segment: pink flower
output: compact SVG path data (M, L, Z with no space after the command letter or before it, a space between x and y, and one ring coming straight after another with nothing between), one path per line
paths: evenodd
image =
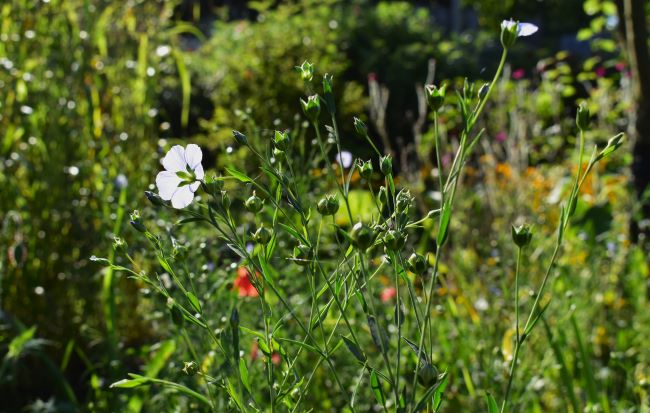
M384 289L383 289L381 293L381 298L382 302L388 302L392 300L392 299L396 297L396 289L393 287L388 287Z
M623 72L625 70L626 66L624 62L619 62L615 64L615 69L620 72Z
M250 275L248 270L244 267L240 267L237 272L237 276L233 284L233 289L238 291L240 297L256 297L259 295L257 291L251 282L249 277Z
M499 131L495 136L495 140L499 142L503 142L506 141L507 137L507 134L503 131Z
M601 66L599 67L597 67L594 71L597 77L604 77L606 72L605 68Z
M518 69L512 72L512 78L516 80L520 80L521 79L525 76L525 72L524 69Z

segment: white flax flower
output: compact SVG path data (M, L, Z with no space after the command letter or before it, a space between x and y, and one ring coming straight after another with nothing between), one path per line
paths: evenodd
M531 23L525 23L527 22L520 23L511 19L509 20L503 20L501 24L502 29L512 30L513 26L517 25L516 26L516 36L519 37L529 36L533 34L538 31L538 26Z
M184 149L181 145L176 145L172 147L162 160L162 164L165 170L158 173L156 179L156 183L160 197L164 200L170 200L173 207L177 209L181 209L189 205L192 201L194 197L194 193L200 185L200 181L204 178L204 171L201 164L202 156L202 152L199 146L195 144L189 144Z

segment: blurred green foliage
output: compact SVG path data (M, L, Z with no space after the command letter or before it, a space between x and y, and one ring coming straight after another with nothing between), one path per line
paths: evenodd
M326 71L334 75L339 120L347 149L355 150L359 143L352 130L352 115L368 119L367 75L371 72L390 92L386 123L392 139L409 134L418 115L416 89L425 82L429 59L436 59L436 83L461 84L460 74L476 80L490 73L491 57L498 46L493 37L502 18L529 18L542 7L543 31L570 32L581 26L580 41L606 32L613 2L551 1L547 2L468 0L477 9L484 31L443 36L428 10L406 2L304 0L268 7L257 1L258 21L217 21L206 37L188 24L174 20L175 1L51 0L47 1L9 0L0 5L0 353L0 411L16 411L31 402L35 411L45 411L50 399L58 411L79 411L81 406L94 411L186 410L194 407L176 394L156 387L130 396L107 389L110 380L129 366L153 376L164 370L177 374L189 349L168 330L164 304L150 299L146 289L88 261L92 255L112 256L113 235L122 235L140 253L127 225L127 210L145 207L142 191L152 183L157 171L157 155L171 143L188 138L206 149L207 165L252 164L244 153L232 148L231 129L240 129L263 145L275 129L291 129L293 139L307 138L297 99L305 95L304 85L293 68L306 60L316 63L316 83ZM512 261L505 229L523 214L543 229L554 219L551 205L564 188L566 164L555 165L574 144L573 106L577 99L588 98L595 124L587 139L596 143L627 124L626 69L611 38L600 37L591 44L601 52L580 63L563 53L538 62L536 52L519 44L507 80L502 81L485 127L481 158L471 160L474 172L457 214L469 219L452 222L457 238L443 286L448 293L439 311L453 314L453 322L438 325L441 340L439 356L457 379L449 386L450 411L478 410L482 391L503 382L502 368L493 358L507 351L501 342L508 332L500 321L511 312L501 294L508 291ZM571 233L556 292L573 297L554 304L553 313L568 315L550 320L548 339L577 354L579 350L569 314L578 305L577 322L597 374L598 391L611 401L610 411L631 410L637 400L647 400L650 364L647 311L648 269L645 249L628 244L625 227L635 207L627 196L624 156L613 160L592 182L594 194L604 189L605 197L584 196L578 212L579 227ZM201 248L206 262L190 264L211 294L230 295L237 260L207 236L191 247ZM564 393L557 368L557 355L545 352L540 371L523 370L535 392L520 391L537 409L557 409ZM401 179L419 187L420 208L435 208L434 171L405 167ZM452 105L441 114L441 131L451 146L457 134ZM416 153L420 160L432 161L435 148L427 123ZM577 389L587 388L584 362L572 356L567 360ZM314 397L314 407L329 409L325 375L317 377L325 390ZM161 225L159 229L185 240L183 231ZM368 192L358 192L360 215L367 204ZM512 197L513 193L526 194L534 206L523 208L524 196ZM510 78L521 67L526 69L523 80ZM216 312L225 312L226 301L213 304ZM155 223L157 212L148 210L142 214ZM141 257L149 270L157 266Z

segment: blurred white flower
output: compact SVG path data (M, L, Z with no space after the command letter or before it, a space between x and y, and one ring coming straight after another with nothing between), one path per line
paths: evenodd
M204 179L204 171L201 164L202 156L202 152L198 145L194 144L190 144L185 148L179 145L173 146L163 159L162 164L165 170L158 173L156 179L156 183L160 197L164 200L170 200L173 207L179 209L186 207L192 202L195 192L200 185L200 180Z
M343 150L339 153L336 156L335 160L345 168L349 168L352 164L353 158L353 154L348 151Z
M501 24L502 29L511 29L515 25L517 25L517 37L528 36L533 34L538 31L538 26L531 23L522 23L516 22L511 19L509 20L503 20Z

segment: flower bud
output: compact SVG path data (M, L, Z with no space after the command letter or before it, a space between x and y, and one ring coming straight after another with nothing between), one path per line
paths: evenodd
M489 83L484 83L481 87L478 92L478 96L480 100L483 100L488 94L490 87Z
M125 252L127 248L127 244L122 238L118 237L114 237L113 248L115 251L120 252Z
M339 203L338 198L334 195L327 195L319 201L317 205L317 209L320 214L324 216L333 215L338 211L339 207Z
M323 91L325 95L334 93L333 92L333 76L330 74L326 73L323 78Z
M272 236L272 234L271 230L261 225L253 235L253 240L257 243L262 245L266 245L270 240Z
M286 132L275 131L274 140L274 144L276 148L282 151L286 151L289 147L290 143L290 139L289 134L290 133Z
M515 227L513 224L511 232L514 243L520 248L527 246L531 241L532 237L532 233L528 225L523 225Z
M420 367L419 371L418 369L417 379L420 384L426 388L430 388L432 386L437 382L438 378L438 372L435 366L427 362L427 363Z
M300 244L294 248L293 253L293 257L295 261L298 265L305 266L309 265L313 258L313 252L311 248L303 244Z
M354 117L354 127L356 132L360 137L365 138L367 135L367 127L363 121L356 117Z
M191 362L184 362L184 366L182 369L183 373L187 375L188 376L193 376L197 374L199 370L198 364L193 361L189 361Z
M301 66L296 66L296 70L299 72L301 77L303 81L307 81L308 82L312 81L314 72L314 65L308 61L304 61Z
M446 91L446 85L444 85L439 88L434 85L425 85L425 94L427 103L431 109L437 112L442 106L444 102Z
M359 159L357 161L357 168L361 177L367 180L371 178L373 172L373 168L372 163L370 160L366 161L363 161Z
M577 109L576 120L577 127L582 131L586 131L588 129L590 121L590 112L588 107L586 103L582 102Z
M147 231L146 227L144 225L141 220L140 215L138 210L134 210L130 215L131 220L130 223L136 230L143 233Z
M391 175L392 173L392 159L391 155L387 155L380 158L380 169L382 173L386 176Z
M150 191L145 191L145 194L147 198L152 205L156 207L163 206L165 205L165 201L157 194Z
M397 251L401 250L404 246L406 241L406 237L401 232L391 229L386 232L382 240L387 249L391 251Z
M500 38L502 45L504 49L508 49L513 46L518 36L519 27L519 23L511 20L504 20L501 24L501 33Z
M253 191L253 193L245 202L245 206L247 210L254 213L258 213L262 208L263 207L263 203L261 199L257 197L255 191Z
M319 115L320 111L320 99L318 95L309 96L307 101L300 99L301 104L303 111L307 117L310 121L315 122Z
M396 195L396 210L399 212L408 212L413 202L413 198L410 193L409 189L403 189Z
M246 135L238 131L234 130L232 132L235 139L238 144L246 146L248 145L248 141Z
M427 267L427 262L425 257L421 255L414 252L408 259L407 262L408 266L408 270L418 275L424 273Z
M274 148L273 151L273 156L276 161L281 162L285 160L286 160L286 153L283 151L277 148Z
M223 208L227 210L230 207L231 203L230 197L226 191L222 191L221 193L222 197L221 199Z
M378 198L380 205L381 209L388 205L388 192L386 187L385 186L381 186L378 192Z
M350 234L352 241L353 245L360 249L364 251L371 246L375 238L375 235L373 230L362 222L358 222L358 223L354 225Z

